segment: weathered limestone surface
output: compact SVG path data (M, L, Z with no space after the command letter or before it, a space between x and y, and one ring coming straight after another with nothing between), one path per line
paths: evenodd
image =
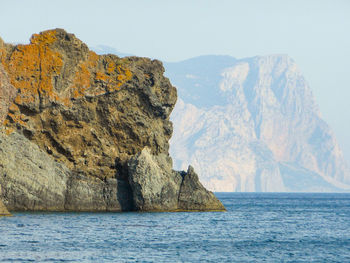
M178 201L182 179L180 174L172 171L172 162L168 152L172 128L169 117L177 99L176 90L163 75L164 69L160 61L136 57L120 58L114 55L104 55L100 56L89 50L87 46L73 35L61 29L55 29L33 35L29 44L14 46L0 42L0 66L4 68L2 85L10 88L0 92L7 92L6 100L0 102L0 112L5 118L1 127L0 142L0 183L3 187L2 199L9 210L74 211L174 210L179 209ZM140 182L147 186L141 196L137 189ZM10 92L12 85L16 90Z

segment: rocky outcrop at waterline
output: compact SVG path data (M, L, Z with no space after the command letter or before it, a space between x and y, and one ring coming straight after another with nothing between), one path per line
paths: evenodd
M123 180L118 181L115 177L102 180L96 177L89 177L85 175L75 173L68 169L64 164L57 162L49 155L22 135L14 132L8 136L0 132L0 183L3 187L2 196L3 200L10 211L113 211L132 210L130 196L127 190L127 186L123 187Z
M186 173L173 171L168 142L172 134L172 124L168 119L177 99L176 90L163 75L164 69L160 61L136 57L120 58L114 55L99 55L89 50L87 46L73 35L61 29L55 29L33 35L29 44L14 46L0 42L0 64L5 71L1 76L0 94L9 94L0 98L0 113L5 117L0 132L0 183L3 189L2 200L10 211L131 211L225 210L216 197L198 186L193 192L203 191L203 196L211 198L196 199L194 205L184 208L181 199L182 188L183 182L187 181ZM145 151L152 162L152 173L140 165L137 160ZM148 201L138 191L139 180L143 180L151 192ZM156 206L140 205L140 202L144 204L148 202L157 204ZM165 199L157 198L171 192ZM11 91L4 87L14 87L16 91ZM158 185L152 185L155 180L160 180Z
M129 161L129 181L132 188L134 207L139 210L148 211L156 211L160 210L173 211L220 211L225 210L224 206L216 199L212 192L206 190L199 181L198 177L190 165L187 172L178 172L171 169L171 161L170 157L163 154L156 156L152 155L149 149L145 148L138 154Z
M10 84L6 73L3 68L1 64L0 65L0 123L2 123L6 117L7 113L8 113L8 109L17 92L15 88ZM0 216L6 216L10 215L10 214L0 198ZM3 43L0 37L0 47L3 47ZM2 192L1 189L1 183L0 185L0 197Z
M6 207L1 200L0 198L0 217L5 216L9 216L11 215L8 211ZM1 193L1 185L0 187L0 195Z
M0 199L0 217L3 216L10 216L10 214L7 209L4 205Z
M1 63L0 65L0 123L3 123L8 113L8 109L9 107L16 95L17 91L10 83L7 75ZM1 46L1 41L0 43L0 48Z

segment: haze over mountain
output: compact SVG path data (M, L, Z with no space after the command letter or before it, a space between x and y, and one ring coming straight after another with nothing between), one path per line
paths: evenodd
M176 63L164 63L166 74L178 90L179 99L171 116L174 124L174 133L170 142L170 151L176 169L182 169L191 162L199 172L204 185L215 191L296 191L329 192L350 190L350 172L341 150L330 127L322 119L310 87L294 61L286 55L274 55L239 59L229 56L210 55L197 57ZM129 55L107 46L97 46L92 49L99 53L113 53L123 57Z
M133 54L126 53L120 52L116 49L112 47L105 45L99 45L91 47L91 51L92 50L98 54L100 55L109 54L114 54L122 58L128 56L133 56Z
M177 169L187 167L189 161L198 170L204 185L215 191L284 191L327 192L350 190L350 173L340 148L331 129L322 119L311 90L295 62L285 54L238 59L227 56L203 56L176 63L165 63L166 74L178 89L179 99L172 114L174 129L170 151Z

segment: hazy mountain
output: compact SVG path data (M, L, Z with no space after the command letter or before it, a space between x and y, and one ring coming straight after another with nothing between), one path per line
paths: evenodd
M322 119L311 90L295 62L285 54L239 59L227 56L203 56L176 63L165 63L166 74L178 89L179 99L172 115L174 126L174 132L171 142L170 152L176 169L185 169L190 162L199 173L204 184L213 191L339 191L350 190L350 172L344 160L342 152L331 129Z
M104 45L97 45L89 48L95 52L100 55L107 54L114 54L120 57L134 56L132 54L119 52L118 50L112 47Z

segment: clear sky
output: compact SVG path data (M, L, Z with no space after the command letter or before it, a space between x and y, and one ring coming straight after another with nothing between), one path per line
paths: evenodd
M240 58L258 55L282 53L290 55L297 63L311 86L324 118L332 126L350 165L350 0L342 0L200 0L195 1L187 0L125 0L121 1L115 0L55 0L9 0L0 2L0 36L7 42L27 42L31 34L47 29L59 27L73 33L90 46L101 44L111 46L122 52L151 57L167 61L177 61L200 55L211 54L225 54Z

